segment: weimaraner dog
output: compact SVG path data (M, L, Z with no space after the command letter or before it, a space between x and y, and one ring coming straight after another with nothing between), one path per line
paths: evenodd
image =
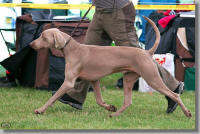
M39 38L30 43L31 47L36 50L43 48L54 48L59 49L63 52L65 59L65 79L63 84L53 96L41 107L35 110L35 114L41 114L58 99L65 94L68 89L74 88L77 77L91 82L94 90L94 96L95 94L97 104L106 109L113 112L109 117L117 116L132 104L132 89L133 85L140 76L144 78L150 86L158 91L163 94L169 97L173 100L178 103L184 113L188 117L192 117L191 113L184 105L180 97L180 95L175 93L168 89L166 85L163 82L159 74L157 67L153 61L152 56L157 48L160 41L160 34L158 29L154 22L148 18L144 16L144 17L152 26L156 34L156 39L153 47L149 50L144 50L139 48L131 47L125 47L121 46L117 47L109 46L103 46L89 45L81 44L76 41L70 36L63 32L55 28L49 29L44 31ZM105 103L101 95L100 84L99 80L103 77L118 72L123 72L124 76L124 103L122 107L118 110L116 110L116 107Z

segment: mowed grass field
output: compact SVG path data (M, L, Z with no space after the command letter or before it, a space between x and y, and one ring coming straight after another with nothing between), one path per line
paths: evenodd
M123 113L118 117L109 118L109 114L111 114L111 112L105 110L97 105L94 97L93 92L89 92L86 100L82 110L77 110L65 104L60 103L58 101L43 114L41 115L35 115L33 110L43 105L51 96L51 92L39 90L23 87L18 87L14 88L0 88L0 96L1 100L0 107L0 119L1 129L18 130L28 129L35 130L33 129L52 130L58 129L62 130L120 130L118 129L125 130L194 130L196 125L195 124L195 92L189 91L185 91L181 97L185 105L192 113L192 118L190 119L186 118L179 106L174 113L170 114L166 114L165 110L167 106L167 102L164 96L158 93L151 94L134 91L132 95L133 95L133 102L131 106ZM108 104L112 104L120 108L123 103L123 90L114 88L116 81L122 74L116 74L107 77L102 80L102 94L104 99Z

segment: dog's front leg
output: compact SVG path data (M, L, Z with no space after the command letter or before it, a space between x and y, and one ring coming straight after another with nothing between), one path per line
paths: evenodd
M46 104L39 108L35 110L35 113L38 114L44 113L45 111L48 107L53 105L53 103L63 95L67 92L66 91L70 89L70 88L74 88L73 87L68 85L70 84L66 81L65 81L55 94L48 100Z
M67 91L68 90L74 87L75 82L77 78L78 71L74 70L77 68L72 69L68 67L70 66L66 65L67 70L66 68L65 71L65 76L68 76L64 78L66 79L65 80L63 84L62 85L54 95L48 100L46 104L45 104L41 107L35 110L35 113L38 114L44 113L46 109L50 106L52 106L54 102L66 93ZM75 72L77 73L74 73Z
M95 81L91 82L92 86L94 90L94 94L96 99L97 104L109 111L116 112L117 110L117 108L115 106L107 104L104 102L101 94L100 83L98 79L97 81Z

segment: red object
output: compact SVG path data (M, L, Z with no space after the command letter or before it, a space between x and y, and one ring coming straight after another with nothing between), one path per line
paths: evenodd
M11 73L7 70L6 69L6 74L10 74Z
M169 14L171 11L172 10L168 10L162 14L166 15L164 16L169 16Z
M162 57L164 58L155 58L156 61L161 65L163 65L166 61L166 57Z
M159 20L158 23L159 24L164 28L165 28L172 19L175 18L175 15L169 15L171 16L167 16Z

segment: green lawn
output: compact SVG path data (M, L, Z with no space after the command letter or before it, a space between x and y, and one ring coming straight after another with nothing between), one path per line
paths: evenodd
M5 70L0 64L0 77L3 76L5 76Z
M94 96L92 92L88 93L86 101L84 105L83 110L76 110L67 105L57 102L42 115L34 115L34 109L39 107L43 105L51 96L50 92L44 91L29 88L19 87L15 88L0 88L0 96L1 100L0 107L0 122L5 127L0 129L69 129L82 129L107 129L111 130L116 129L132 129L136 130L145 129L153 129L155 130L160 129L175 130L195 130L195 93L191 91L185 91L181 97L185 105L192 113L193 117L190 119L186 118L179 106L173 114L166 114L165 111L167 106L167 102L164 97L158 93L154 93L151 95L147 93L133 92L133 104L123 113L119 117L109 118L108 115L112 112L109 112L100 107L96 104ZM115 74L117 75L107 77L102 80L102 87L103 89L102 94L104 99L107 103L112 104L120 108L123 103L123 90L113 88L117 78L121 76L120 74Z

